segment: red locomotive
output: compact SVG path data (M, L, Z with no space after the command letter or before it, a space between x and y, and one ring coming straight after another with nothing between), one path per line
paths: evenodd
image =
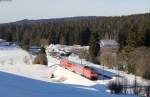
M60 60L60 66L61 66L69 70L81 75L87 78L92 80L96 80L98 78L98 74L91 68L87 66L82 66L69 61L64 59Z

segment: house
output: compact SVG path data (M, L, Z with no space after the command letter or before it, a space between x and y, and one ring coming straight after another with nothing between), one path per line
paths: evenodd
M3 39L0 39L0 43L5 42L7 41Z
M104 39L106 40L100 40L100 60L102 65L106 65L111 68L115 66L116 65L117 55L119 48L119 44L114 40Z
M101 53L105 52L108 53L106 52L111 53L117 53L119 48L119 44L114 40L104 39L106 40L100 40L100 46L101 50L100 48L101 52L100 50Z
M6 46L10 46L13 47L11 46L15 47L17 45L13 42L7 42L6 40L2 39L0 39L0 45L1 47Z
M1 39L0 40L0 46L8 46L9 44L9 42L5 41L7 40Z

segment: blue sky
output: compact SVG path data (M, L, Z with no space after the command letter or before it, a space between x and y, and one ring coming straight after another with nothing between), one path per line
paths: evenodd
M64 17L83 16L117 16L134 14L141 13L150 12L150 0L12 0L11 2L1 1L0 4L0 23L3 23L16 21L24 19L40 19L59 18Z

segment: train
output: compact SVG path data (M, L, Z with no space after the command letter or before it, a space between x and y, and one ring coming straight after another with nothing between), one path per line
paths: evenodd
M66 69L76 73L82 76L91 80L97 80L98 78L98 74L95 70L88 66L83 66L70 61L66 59L61 59L60 62L60 66Z

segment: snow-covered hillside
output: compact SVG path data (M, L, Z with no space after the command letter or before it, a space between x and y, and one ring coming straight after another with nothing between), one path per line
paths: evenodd
M8 49L4 49L0 50L0 97L109 97L133 97L133 95L118 95L110 94L107 90L106 86L105 81L92 81L80 76L61 67L59 67L59 61L53 57L49 56L48 57L49 66L38 65L36 64L32 65L31 62L32 56L27 52L21 49L16 47L17 48ZM50 77L52 73L54 74L55 78L50 78Z
M31 58L30 57L32 56L28 55L30 54L20 48L15 47L11 48L8 49L8 47L5 49L0 49L0 64L3 65L7 65L12 64L10 65L17 64L25 64L28 60L29 62Z

